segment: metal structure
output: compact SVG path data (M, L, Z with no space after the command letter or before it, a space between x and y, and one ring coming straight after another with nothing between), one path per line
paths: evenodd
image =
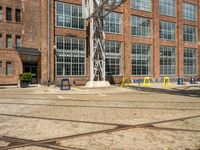
M86 19L89 23L90 29L90 75L90 81L105 81L105 49L104 45L105 39L104 24L104 20L106 16L110 13L116 8L126 1L127 0L82 0L83 10L83 14L85 15Z

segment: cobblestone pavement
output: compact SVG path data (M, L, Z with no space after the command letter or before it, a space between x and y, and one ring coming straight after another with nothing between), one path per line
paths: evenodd
M32 87L27 89L11 88L0 88L0 149L27 150L52 150L50 149L64 150L127 150L200 150L200 86L162 89L156 88L135 87L123 88L114 86L109 88L92 89L78 88L73 88L72 91L59 91L59 89L54 87Z

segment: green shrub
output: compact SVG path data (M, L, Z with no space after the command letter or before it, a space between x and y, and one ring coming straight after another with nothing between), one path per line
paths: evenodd
M21 81L31 81L32 77L33 77L32 73L23 73L19 75L20 82Z

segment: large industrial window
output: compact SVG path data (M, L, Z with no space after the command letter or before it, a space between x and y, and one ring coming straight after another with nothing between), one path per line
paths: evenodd
M16 22L21 22L21 10L20 9L16 9L15 12L15 16Z
M2 10L2 6L0 6L0 21L2 21L3 17Z
M21 36L17 35L16 38L16 42L15 40L16 44L16 47L20 47L21 45Z
M8 21L12 21L12 9L7 7L6 10L6 20Z
M12 36L10 35L6 35L6 48L12 48Z
M0 48L2 48L2 34L0 34Z
M137 36L150 37L151 35L151 20L148 18L133 16L132 17L132 35Z
M85 39L69 37L65 37L57 36L56 39L56 75L64 76L69 75L77 76L81 76L85 75L85 64L86 54L86 50Z
M132 75L138 75L136 76L145 75L150 75L151 73L151 47L150 45L142 44L132 44Z
M121 22L122 22L121 18L121 14L120 13L116 13L112 12L106 16L105 21L105 28L104 28L106 32L113 33L121 33Z
M184 51L184 74L187 75L195 75L196 73L196 49L189 48L185 48Z
M82 7L78 5L66 4L58 2L56 2L55 12L56 20L56 26L59 27L73 28L80 29L85 29L85 18L83 18L82 9Z
M176 11L176 7L175 0L159 0L160 14L162 15L171 16L175 17L176 13L175 14Z
M189 20L195 21L196 19L196 14L197 16L196 12L197 13L196 5L184 2L183 5L183 18Z
M132 0L132 8L135 9L139 10L146 11L150 12L151 10L151 0Z
M163 75L175 75L176 65L176 49L175 47L161 46L160 49L160 74Z
M105 44L106 66L106 75L121 75L121 43L119 42L110 41L106 41Z
M0 62L0 76L2 73L2 62Z
M160 39L169 40L175 40L176 38L176 24L174 23L164 21L160 21Z
M187 25L184 25L183 30L183 38L185 42L194 42L192 43L196 42L197 35L197 31L196 27Z
M6 62L6 75L8 76L12 74L12 63L10 62Z

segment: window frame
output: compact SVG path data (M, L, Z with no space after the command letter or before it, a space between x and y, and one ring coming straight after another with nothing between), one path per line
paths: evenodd
M198 40L198 30L196 26L195 26L184 24L183 27L183 41L186 43L196 43ZM185 31L188 30L192 31L190 30L195 29L195 35L190 33L186 33ZM186 39L184 39L188 36L189 37L189 40ZM192 40L190 40L190 39L194 39L194 41ZM187 26L188 29L186 29Z
M84 38L68 37L58 35L56 36L55 37L55 45L57 45L55 59L55 75L58 77L70 76L71 77L81 77L86 76L86 58L86 40ZM78 61L77 63L75 63L74 62L74 66L76 64L77 65L78 64L78 75L73 74L73 61L74 55L83 56L81 57L77 57ZM84 63L84 74L79 75L80 71L80 67L79 65L83 65ZM83 43L82 44L84 43L84 47L82 52L77 53L79 50L80 52L80 43L81 39ZM66 64L70 65L70 75L66 74L66 69L64 68L68 65ZM58 65L59 63L62 67L62 75L58 74ZM62 39L62 41L61 45L58 45L58 38ZM73 44L73 40L78 40L78 45ZM80 58L84 58L84 62L82 63L80 63ZM77 48L78 46L78 50L77 50L73 52L73 48ZM70 61L67 63L68 58L67 55L69 56L71 61ZM70 46L70 50L66 50L67 46ZM58 58L58 54L62 55ZM58 61L59 59L61 60L60 62ZM70 40L70 43L66 43L69 42ZM70 39L69 40L69 41L66 40ZM61 47L63 48L58 48ZM71 45L68 45L69 44ZM64 56L65 55L67 56Z
M174 6L172 5L164 5L163 2L165 2L172 3L168 1L170 0L168 0L159 0L159 13L160 15L172 17L176 17L177 13L176 14L177 6L176 8L177 4L176 6L176 0L171 0L172 1L174 2ZM163 12L164 10L165 12L166 13ZM170 8L172 9L167 9ZM172 12L174 13L169 13Z
M137 16L132 15L131 18L131 35L133 36L140 37L151 38L152 36L152 20L150 18ZM134 26L134 18L135 18L138 20L135 22L139 22L138 19L142 20L149 21L149 27L139 26ZM139 34L135 35L134 36L133 31L135 27L138 32L138 29L142 30L139 32L136 33L139 33L141 32L140 36ZM143 32L142 31L146 31L147 29L147 34L146 32L144 33L148 36L142 35Z
M172 22L171 22L160 20L159 25L159 37L161 40L176 41L176 37L177 39L176 34L176 29L177 31L176 27L176 23ZM174 37L172 39L168 38L166 38L166 36L169 36ZM166 33L174 33L170 35L171 34L163 34ZM166 30L165 28L166 26L167 28ZM161 27L162 22L163 24ZM168 29L171 28L171 30ZM173 28L174 30L175 31L172 30ZM161 37L162 34L163 37ZM160 28L163 27L164 27L164 28Z
M184 48L184 55L183 53L184 57L183 55L184 61L184 75L186 76L190 76L193 75L191 76L197 75L197 71L198 67L197 68L198 64L197 66L198 61L197 58L198 60L197 54L198 56L197 51L197 49L195 48ZM188 61L189 61L193 63L194 64L196 64L191 66L189 65L188 64L190 62L187 62L187 64L185 64L187 60ZM189 70L193 68L195 71L195 73L189 73L189 71L190 71L192 70ZM192 56L190 52L193 52L191 53L196 55L194 57L194 55ZM186 53L190 55L187 57L186 58Z
M55 27L62 28L66 28L80 30L86 30L86 19L85 19L83 14L82 13L82 6L80 5L73 4L61 2L56 1L55 4ZM58 22L59 15L62 18L60 22L63 25L59 25L59 20ZM78 24L77 23L77 27L76 28L74 24L73 23L73 19L74 21L76 20ZM70 17L70 22L68 23L65 22L66 19L69 19ZM82 28L80 28L81 23L84 27ZM78 12L74 12L76 10L78 10ZM60 11L59 8L59 4L60 6ZM66 8L69 7L69 9ZM74 17L73 14L73 12L74 13Z
M139 43L132 43L131 56L131 75L134 76L151 76L152 74L152 46L151 44ZM144 62L145 62L145 67L147 72L148 71L145 75L145 73L143 73ZM140 75L138 72L138 67L140 71ZM136 69L135 72L137 74L134 74L134 69ZM145 54L145 51L149 53ZM136 47L136 49L133 48ZM146 59L143 58L145 57ZM136 63L133 62L135 61ZM135 54L134 52L135 50Z
M6 37L6 48L10 49L13 48L12 39L12 35L11 34L7 34ZM9 43L8 39L9 40L10 38L10 46L8 45Z
M149 7L145 7L143 6L143 2L140 0L131 0L131 8L136 10L148 12L152 12L152 0L144 0L149 2L144 3L147 5L147 3L150 4ZM137 7L136 9L136 5L133 4L138 4ZM149 8L150 9L145 9L145 8Z
M177 65L176 60L177 59L176 56L176 51L177 51L176 47L172 46L167 46L161 45L160 48L160 76L176 76L176 68L177 70L176 65ZM171 56L167 56L170 54L171 52ZM161 60L163 62L163 66L161 62ZM162 49L163 47L163 51L161 51ZM167 64L164 64L166 63L167 61ZM163 52L163 57L162 55ZM170 61L170 64L168 64L169 63ZM174 49L174 53L173 51ZM170 68L170 72L169 70Z
M19 23L22 22L22 14L21 9L15 9L15 22Z
M121 76L122 74L122 43L118 41L112 41L108 40L106 41L105 42L105 70L106 76ZM115 66L114 70L114 74L112 71L110 71L112 67L110 66ZM109 66L108 70L111 72L107 72L107 66ZM115 62L113 63L109 63L112 62L114 60ZM118 61L119 59L119 63L115 63ZM119 47L119 48L117 51L118 45ZM119 68L115 67L118 66ZM117 75L118 70L119 72ZM117 52L118 50L120 51L118 52ZM108 50L107 48L108 45Z
M183 11L182 9L183 13L183 19L193 21L197 21L197 5L187 2L183 2ZM188 8L190 6L190 8L192 7L191 6L195 6L193 7L196 9L188 9L190 10L186 9L186 4ZM189 17L192 16L192 18ZM188 13L189 11L189 15Z
M12 8L8 7L6 7L6 21L8 22L12 22L13 20L12 12Z
M6 62L6 76L12 76L13 73L13 66L12 65L13 65L11 61L8 61ZM9 68L10 70L8 70L8 65L10 65L10 68ZM11 71L9 72L9 71ZM8 73L9 73L9 74Z

